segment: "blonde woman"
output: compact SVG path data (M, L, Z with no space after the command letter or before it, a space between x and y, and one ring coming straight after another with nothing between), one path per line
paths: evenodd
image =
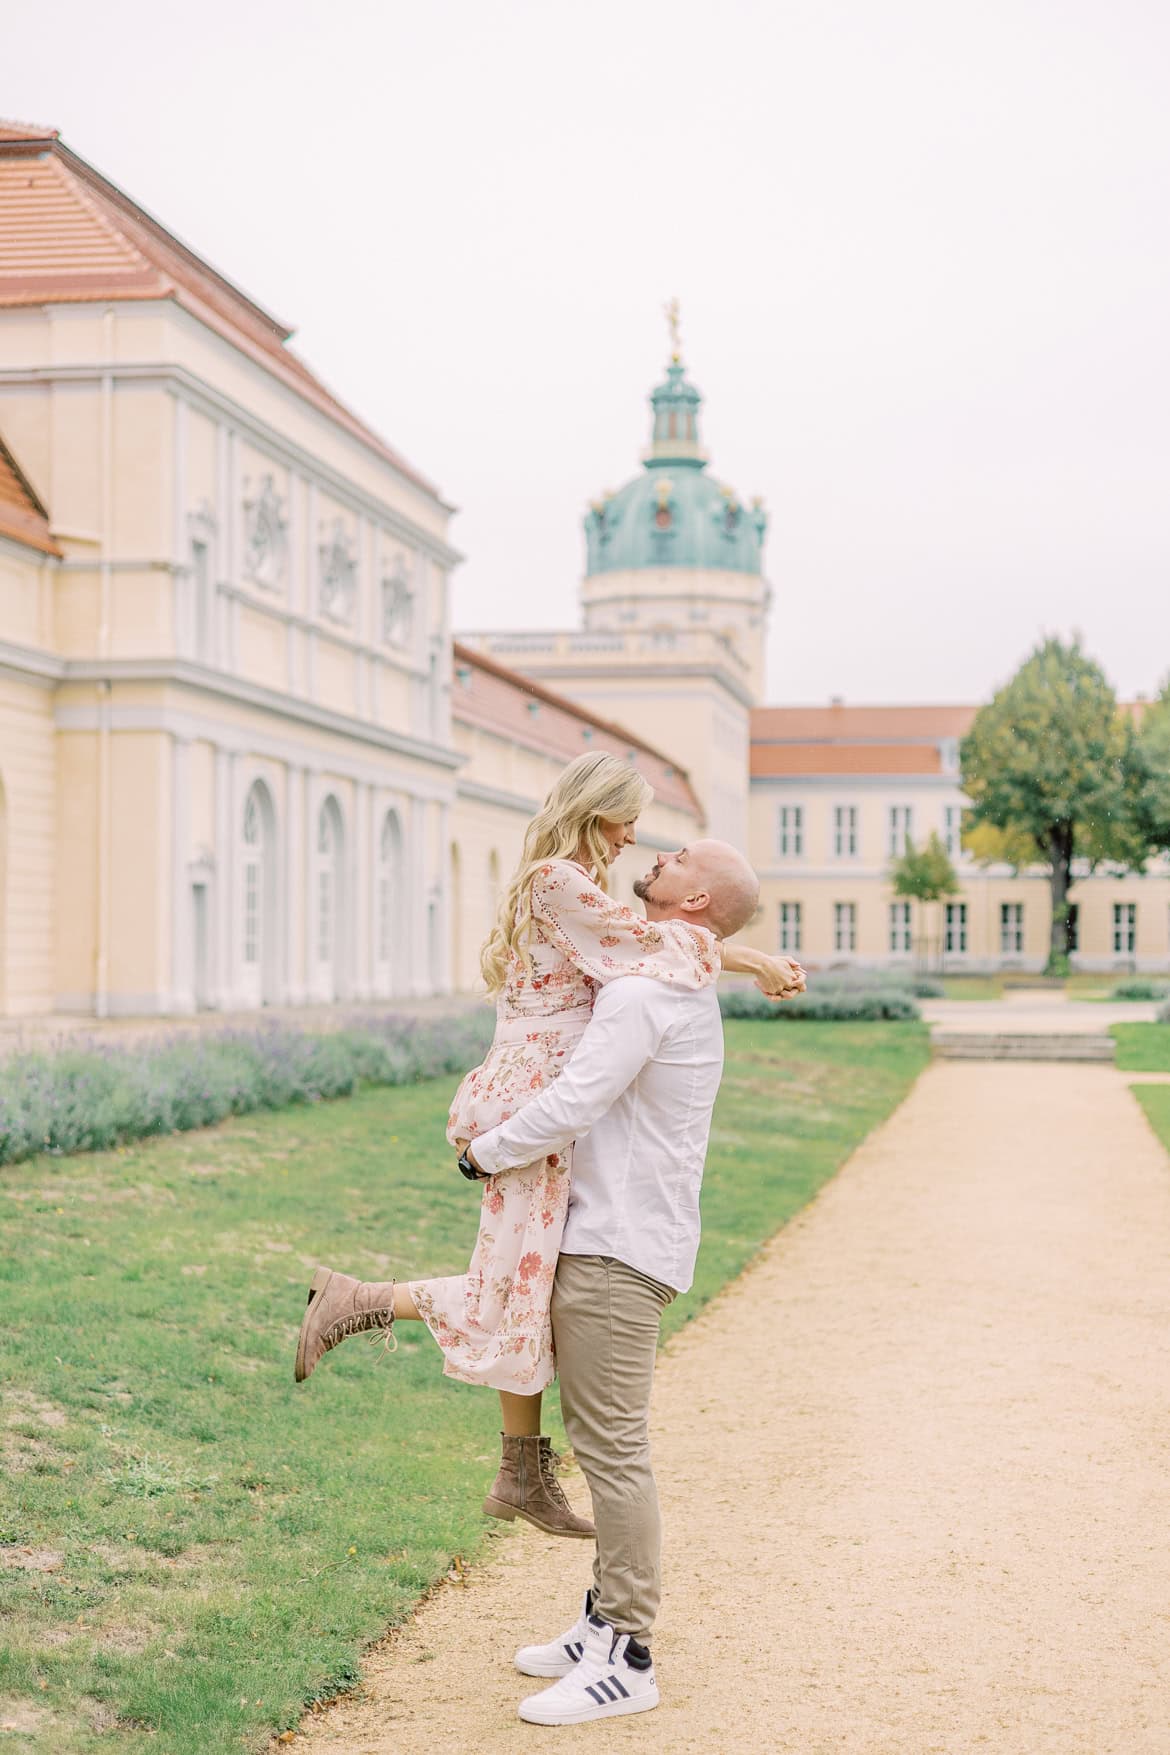
M488 993L497 1001L497 1027L486 1060L463 1079L452 1105L447 1128L451 1145L471 1139L510 1116L558 1076L582 1037L598 987L618 976L635 975L691 991L715 981L721 969L754 975L761 989L777 999L802 983L799 966L746 949L721 945L709 930L675 921L651 923L607 895L608 872L624 847L635 844L635 821L654 795L630 764L606 753L591 753L569 763L528 828L520 860L480 959ZM549 1313L552 1285L567 1210L572 1151L485 1180L477 1240L466 1275L406 1282L366 1283L320 1267L313 1277L298 1347L295 1378L305 1380L323 1354L347 1336L366 1330L390 1331L395 1320L424 1320L444 1354L444 1374L497 1389L502 1402L502 1468L483 1506L487 1514L511 1520L518 1515L548 1533L591 1538L594 1526L572 1512L554 1476L555 1457L541 1430L542 1392L556 1375Z

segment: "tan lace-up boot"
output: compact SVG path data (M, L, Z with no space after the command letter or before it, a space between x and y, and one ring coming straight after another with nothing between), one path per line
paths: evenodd
M556 1478L555 1470L558 1459L547 1436L516 1437L502 1434L503 1452L499 1473L483 1504L485 1514L508 1522L520 1517L545 1533L587 1539L596 1535L594 1524L574 1512Z
M370 1337L375 1343L381 1338L388 1351L397 1345L392 1336L394 1282L365 1282L320 1266L313 1275L298 1342L294 1375L297 1382L306 1380L324 1354L346 1338L362 1332L375 1331Z

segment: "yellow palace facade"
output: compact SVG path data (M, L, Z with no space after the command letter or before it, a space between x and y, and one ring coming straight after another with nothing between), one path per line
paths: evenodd
M762 569L766 514L712 474L701 446L698 397L676 350L652 398L651 440L638 475L589 507L581 629L452 635L450 506L432 483L328 392L288 345L291 333L45 129L0 123L0 1015L141 1016L420 996L475 987L478 951L529 817L562 764L589 747L624 753L656 788L639 836L652 852L712 831L748 847L764 883L753 939L816 964L905 962L924 934L948 967L1042 966L1047 946L1047 889L1042 877L974 868L958 848L957 744L972 708L802 709L763 705L763 656L771 593ZM1086 967L1163 968L1170 964L1170 883L1163 872L1084 878L1077 888L1079 959ZM936 826L954 848L964 890L944 914L916 923L888 888L891 852ZM621 894L637 866L618 867Z
M701 813L686 778L640 739L468 652L456 663L448 612L451 508L432 485L327 392L287 346L288 332L44 129L0 127L0 1013L140 1015L422 995L473 984L477 950L526 821L564 760L588 747L622 747L659 793L643 827L650 843L673 846L694 833Z

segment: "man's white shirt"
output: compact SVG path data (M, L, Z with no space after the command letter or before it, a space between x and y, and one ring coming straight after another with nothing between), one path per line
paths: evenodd
M563 1074L511 1118L472 1142L476 1160L490 1174L516 1168L562 1150L575 1141L569 1207L561 1254L611 1256L681 1293L691 1287L700 1234L699 1197L713 1107L723 1067L723 1033L715 986L688 993L639 975L610 980L597 994L592 1019Z

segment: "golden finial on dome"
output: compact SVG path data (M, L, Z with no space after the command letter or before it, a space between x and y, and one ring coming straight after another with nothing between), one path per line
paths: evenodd
M678 364L681 358L680 309L680 302L676 295L663 308L666 316L671 338L672 362Z

